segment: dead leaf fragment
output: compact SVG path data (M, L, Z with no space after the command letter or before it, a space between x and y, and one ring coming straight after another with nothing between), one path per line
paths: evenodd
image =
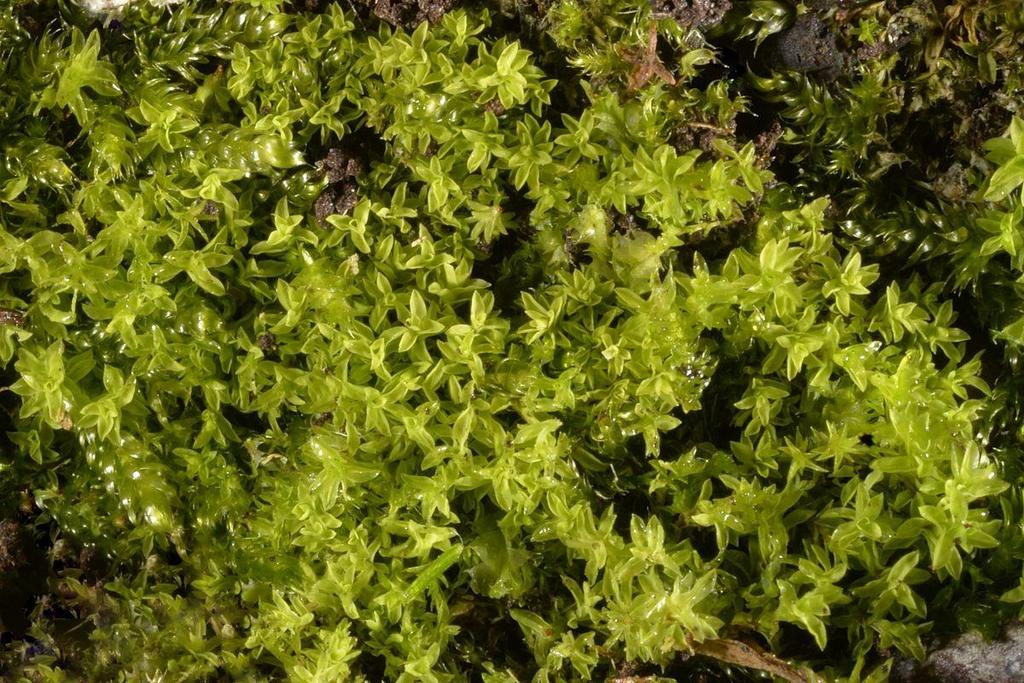
M715 639L692 644L695 653L727 663L763 671L792 683L823 683L824 679L808 670L798 669L775 655L756 646L735 640L725 639Z

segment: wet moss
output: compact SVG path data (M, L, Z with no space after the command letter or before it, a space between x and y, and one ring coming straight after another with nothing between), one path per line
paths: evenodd
M61 3L0 0L0 598L4 628L0 666L27 680L489 680L808 680L812 671L842 681L879 681L932 648L966 630L998 631L1024 603L1019 359L1024 327L1020 44L1024 23L1019 4L597 0L454 2L130 2L115 15Z

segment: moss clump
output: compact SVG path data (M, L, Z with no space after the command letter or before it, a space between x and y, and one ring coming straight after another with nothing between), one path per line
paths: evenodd
M1017 112L1024 17L1018 4L691 2L377 2L189 2L171 8L135 3L110 22L63 3L0 0L0 241L0 357L4 370L0 519L17 531L20 558L0 587L36 577L4 645L3 664L16 680L482 681L727 678L753 671L804 681L809 670L847 681L885 680L894 654L923 658L927 636L976 628L995 634L1024 602L1019 355L1024 340L1023 131Z

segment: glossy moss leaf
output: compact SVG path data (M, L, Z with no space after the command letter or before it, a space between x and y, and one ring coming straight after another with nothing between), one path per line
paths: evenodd
M989 180L988 187L984 195L986 200L993 201L1001 201L1024 183L1024 156L1015 156L997 169Z

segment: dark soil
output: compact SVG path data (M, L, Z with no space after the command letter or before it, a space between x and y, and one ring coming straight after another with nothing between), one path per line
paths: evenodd
M885 30L873 44L863 45L857 50L856 57L862 61L869 61L887 56L899 51L911 43L915 36L922 28L904 15L897 14L889 22Z
M327 217L336 214L346 215L354 208L359 198L356 176L363 171L364 164L357 154L338 148L332 148L316 166L319 174L327 179L328 183L315 202L314 211L319 225L325 226Z
M38 597L44 592L47 572L39 570L43 563L43 557L33 543L30 535L20 523L11 519L5 519L0 524L0 633L21 637L29 626L29 615Z
M489 111L497 117L501 117L506 111L499 99L495 98L487 102L483 107L485 111Z
M0 308L0 325L17 326L21 327L24 323L24 314L15 310Z
M277 343L276 336L273 334L268 332L258 336L257 341L257 345L266 357L276 356L277 352Z
M670 17L682 25L697 28L705 28L719 23L732 6L731 0L652 0L651 4L652 10L656 15Z
M758 165L763 168L768 167L774 158L774 152L776 147L784 132L782 126L778 121L774 121L768 129L758 134L754 140Z
M206 200L206 202L204 203L202 212L204 216L216 218L220 212L220 207L215 201L211 200Z
M933 188L938 196L950 202L957 202L966 198L971 190L966 170L960 163L954 162L939 176L932 181Z
M21 525L12 520L5 520L0 523L0 573L4 574L15 571L27 563L26 543Z
M351 181L345 181L328 185L315 202L314 211L318 222L321 227L327 226L326 218L333 214L347 215L358 202L358 196L357 185Z
M768 65L774 69L793 71L810 75L825 81L832 81L840 76L846 61L843 54L838 48L835 35L826 23L813 13L806 13L798 17L792 26L769 39L765 44L764 54Z
M612 232L625 235L632 235L638 232L651 232L648 221L644 218L632 212L622 213L614 209L608 211Z
M958 99L954 107L960 121L960 129L955 132L956 138L963 141L964 145L969 149L980 149L984 142L1003 133L1011 123L1012 113L1003 106L992 99L984 98L978 98L973 107L968 103Z
M332 184L348 179L354 179L363 169L363 163L356 154L339 148L331 148L323 159L316 163L317 171Z
M439 22L448 11L456 4L456 0L361 0L361 4L369 6L373 15L379 19L395 27L414 28L424 21L435 23Z
M851 8L863 3L863 0L810 0L805 3L807 6L816 10L827 11L834 8L844 9Z

